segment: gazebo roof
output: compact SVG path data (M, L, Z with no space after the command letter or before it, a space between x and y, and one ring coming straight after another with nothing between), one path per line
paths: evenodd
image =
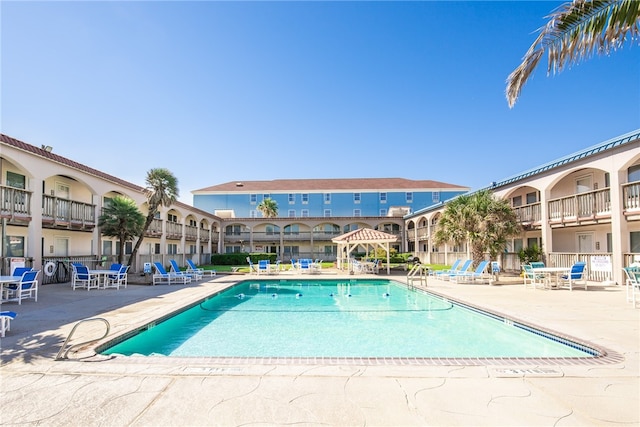
M364 243L377 243L394 242L398 240L398 236L368 228L363 228L361 229L357 229L332 239L333 243L349 243L353 244Z

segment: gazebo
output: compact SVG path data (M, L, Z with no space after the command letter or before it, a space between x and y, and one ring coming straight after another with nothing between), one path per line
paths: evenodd
M349 265L350 254L359 246L363 246L368 254L370 248L376 249L380 247L386 250L387 258L386 264L387 266L387 274L390 274L390 257L389 244L397 241L397 236L391 234L368 228L357 229L332 239L333 242L337 244L337 268L342 269L344 264Z

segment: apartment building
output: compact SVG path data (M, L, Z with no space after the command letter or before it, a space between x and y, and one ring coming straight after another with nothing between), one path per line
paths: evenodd
M553 266L568 266L577 260L587 261L589 278L598 281L609 280L624 284L622 268L640 260L640 130L636 130L497 182L488 187L495 195L509 200L523 227L523 233L509 242L507 250L501 257L501 262L507 270L520 271L519 249L536 245L542 249L544 261ZM445 203L437 206L429 206L405 216L405 229L409 251L414 251L424 262L451 264L456 258L468 258L467 245L434 245L432 237L440 215L446 207Z
M398 235L398 242L391 246L400 252L405 245L403 216L415 210L468 192L470 188L431 180L412 180L400 178L358 178L354 179L311 179L229 182L193 191L195 207L212 213L224 220L223 238L225 242L220 252L266 252L275 253L284 260L301 257L335 259L337 246L330 239L358 228L371 228ZM264 199L272 199L279 210L275 218L265 218L258 208Z

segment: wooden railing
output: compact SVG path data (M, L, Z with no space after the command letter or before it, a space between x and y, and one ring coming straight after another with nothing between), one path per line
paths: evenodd
M198 226L186 225L184 227L185 236L185 240L190 241L197 241L198 237Z
M0 186L0 216L4 218L8 218L10 222L14 221L29 221L31 218L31 192L21 189L5 186Z
M514 207L513 209L519 222L523 224L537 224L541 222L541 205L540 201L535 203L529 204L521 206Z
M162 236L163 231L162 230L162 220L160 219L153 219L148 229L147 229L145 233L145 237L158 237Z
M607 217L611 216L610 189L604 189L581 193L548 201L548 218L550 222L577 222L581 220Z
M165 236L167 239L178 240L182 238L183 234L183 225L179 223L175 222L167 221L165 227L166 225L166 236Z
M640 182L633 182L631 183L623 184L622 187L623 209L627 212L634 211L640 211Z
M96 225L96 205L51 196L43 195L42 218L43 226L72 228L93 229Z

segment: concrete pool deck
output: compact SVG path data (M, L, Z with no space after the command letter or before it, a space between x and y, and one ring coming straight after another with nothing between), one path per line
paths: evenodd
M70 355L71 360L54 360L69 332L79 319L102 317L112 324L108 339L189 304L241 280L258 277L246 275L222 275L209 282L167 286L130 285L126 290L72 291L68 284L41 286L38 302L6 303L1 308L19 313L6 337L1 339L0 425L78 425L133 426L260 425L401 426L447 425L640 426L640 311L625 301L624 286L590 286L588 290L525 290L522 285L459 285L429 278L428 290L568 335L608 350L614 356L601 363L522 364L507 360L484 365L376 363L327 359L301 363L295 360L258 363L254 360L181 359L91 356L90 348ZM72 343L101 336L105 328L101 322L86 322L79 327ZM376 277L405 281L405 275L381 275ZM324 273L306 278L335 278L335 274ZM296 277L282 274L281 279Z

